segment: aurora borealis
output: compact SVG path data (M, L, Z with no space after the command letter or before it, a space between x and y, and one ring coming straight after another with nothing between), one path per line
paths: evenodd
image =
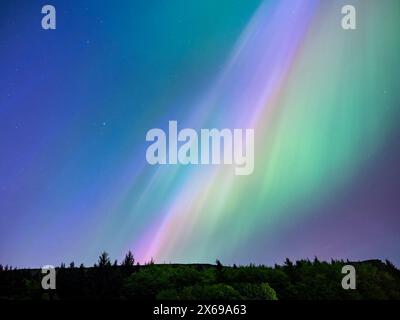
M400 264L400 129L398 125L400 113L400 2L396 0L332 1L319 0L249 1L214 0L96 1L50 1L57 9L57 30L45 31L40 28L40 1L22 1L18 6L7 0L0 5L0 263L21 266L38 266L72 261L92 264L103 249L119 260L131 248L139 262L214 262L216 258L228 264L250 262L272 264L286 258L357 259L386 258ZM254 173L248 176L236 176L228 165L179 165L151 166L146 162L146 132L152 128L166 128L171 120L189 128L253 128L255 133ZM351 4L357 8L357 30L341 29L341 6Z

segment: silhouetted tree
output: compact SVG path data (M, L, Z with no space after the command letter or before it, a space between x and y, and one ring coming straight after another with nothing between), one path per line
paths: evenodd
M223 266L219 259L216 259L216 265L217 271L221 271L223 267Z
M110 267L111 265L110 258L108 253L104 251L99 257L98 262L98 266L101 267Z
M388 267L393 270L398 270L394 264L390 261L387 259L386 258L385 262Z
M287 258L286 257L284 264L285 266L289 268L293 268L293 262L289 260L291 259Z
M75 263L72 261L69 266L69 268L73 269L74 267L75 269Z
M134 256L133 255L131 251L129 250L121 264L121 266L126 267L133 267L135 262Z

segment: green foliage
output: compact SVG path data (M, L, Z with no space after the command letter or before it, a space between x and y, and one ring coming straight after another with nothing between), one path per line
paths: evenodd
M211 285L197 285L183 288L179 296L183 300L237 300L242 299L240 295L232 286L225 284L215 284Z
M242 298L242 299L249 300L277 300L277 296L275 290L270 287L268 283L242 283L234 285L234 287L238 292Z
M42 293L41 290L41 286L39 282L34 280L35 279L24 279L23 283L24 283L25 291L27 296L30 297L31 297L36 300L41 298Z
M160 288L166 288L169 286L168 279L168 271L156 266L154 267L150 267L144 268L133 274L128 278L125 281L123 292L124 297L129 298L151 297L155 297Z
M211 272L201 272L190 266L152 265L142 267L138 272L133 274L126 280L123 292L125 297L130 298L136 298L147 297L154 298L160 290L165 289L184 288L182 287L193 285L197 283L211 283L213 279Z
M276 265L272 268L264 266L224 266L218 261L216 265L181 265L167 264L159 265L152 263L142 266L136 264L132 253L128 252L121 265L111 264L108 253L102 252L95 268L85 268L82 264L78 269L72 262L67 269L63 263L57 270L57 290L53 291L44 291L41 287L42 273L38 270L16 270L7 266L0 269L0 299L58 299L62 300L75 299L121 299L204 300L249 300L304 299L353 300L400 299L400 271L389 261L383 262L376 260L357 262L331 261L330 263L317 260L301 260L294 262L287 259L282 266ZM345 264L352 264L356 270L356 290L345 290L340 286L344 275L340 272Z
M156 299L165 300L278 300L275 291L266 283L257 284L245 283L236 284L232 286L230 285L218 283L219 284L199 285L189 286L179 290L171 289L162 290L157 294Z
M176 289L164 289L166 290L162 290L156 295L156 299L159 300L180 300L181 298L178 293Z

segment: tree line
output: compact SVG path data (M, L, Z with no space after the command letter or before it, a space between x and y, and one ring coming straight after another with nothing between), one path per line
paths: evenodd
M400 299L400 271L389 261L372 260L360 262L352 262L341 260L322 261L305 259L291 262L288 258L282 265L269 266L252 264L245 266L225 266L218 260L213 264L155 264L153 260L143 265L136 262L133 254L130 250L121 262L111 260L107 252L102 252L93 267L85 267L82 263L78 268L72 261L67 268L64 262L56 270L56 290L43 290L41 286L42 272L38 269L18 269L0 266L0 299L68 300L75 299L143 299L176 300L274 300L278 299L287 300L308 299L351 300ZM344 290L340 284L344 275L340 272L345 264L353 264L357 272L357 290Z

